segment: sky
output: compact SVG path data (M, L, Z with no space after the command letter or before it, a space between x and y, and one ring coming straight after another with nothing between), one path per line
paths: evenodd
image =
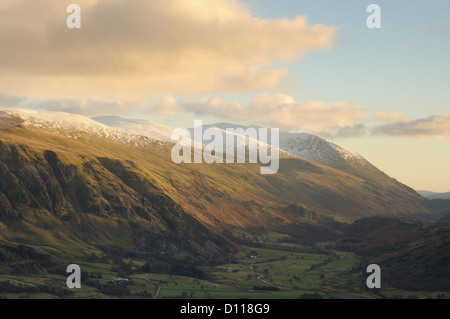
M0 8L0 107L17 107L76 113L88 116L114 115L151 120L176 127L191 127L196 119L206 122L231 122L244 125L257 124L294 132L306 132L317 134L359 153L386 173L417 190L450 192L450 2L446 0L395 0L348 0L344 1L326 0L188 0L70 0L1 0ZM66 7L73 2L81 7L81 29L68 29ZM374 3L381 7L381 29L368 29L366 22L368 17L367 6Z

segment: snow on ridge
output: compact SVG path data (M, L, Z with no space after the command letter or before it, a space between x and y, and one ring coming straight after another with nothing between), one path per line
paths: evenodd
M129 133L122 129L108 126L81 115L62 112L41 111L21 109L0 109L1 112L10 116L10 117L17 116L23 121L21 125L41 128L52 131L64 132L66 136L75 139L79 137L76 133L67 131L78 131L95 135L115 141L123 144L137 146L145 146L153 142L158 142L149 138Z
M241 136L235 132L229 131L231 129L241 128L245 130L251 127L247 127L234 124L222 123L220 124L204 124L203 129L204 131L209 128L215 128L219 130L223 135L223 148L225 153L229 153L234 151L235 153L244 146L245 140L241 139L235 139L235 145L227 145L226 140L228 135ZM260 142L258 139L248 138L248 152L253 152L254 154L258 154L258 148L264 146L271 152L273 148L274 151L278 150L279 158L293 158L298 157L285 150L280 147L274 148L270 144ZM194 136L194 129L189 129L192 137ZM207 144L211 141L204 141L204 144ZM253 128L258 129L259 127L250 126ZM270 135L270 131L268 134Z
M344 161L348 163L364 161L365 160L361 155L335 143L331 141L318 136L306 133L291 133L280 131L280 143L279 147L281 152L304 158L320 164L329 165L334 164L337 162ZM239 127L238 125L226 123L211 124L212 127L217 127L223 130L227 128L234 128ZM252 125L242 127L245 129L249 127L259 128L259 126Z
M18 116L25 126L33 126L55 131L65 131L66 136L76 139L79 137L73 132L67 132L67 130L79 131L89 133L127 145L144 146L154 143L161 145L168 142L173 143L171 136L174 128L157 123L144 120L130 120L113 116L89 118L81 115L62 112L41 111L20 109L4 109L0 108L0 112L11 117ZM362 156L333 142L317 136L305 133L296 133L280 132L280 158L286 158L298 156L320 164L329 165L344 161L348 163L361 161L365 160ZM227 135L226 129L241 127L246 130L248 127L225 123L220 123L209 125L203 125L203 129L214 126ZM225 147L224 152L231 151ZM260 128L255 125L249 127Z
M172 142L171 135L174 129L174 128L154 122L143 120L133 120L122 118L115 116L106 116L102 117L95 117L91 119L93 120L110 127L119 128L129 133L148 137L153 139L158 140L165 142Z
M312 134L304 133L292 133L280 131L280 142L279 146L280 152L280 157L300 157L314 162L332 167L339 162L353 163L365 161L363 157L357 153L326 139ZM215 123L217 124L207 125L207 127L216 127L222 130L226 130L228 128L234 128L241 127L245 129L252 127L257 129L261 127L255 125L245 126L240 126L235 124L225 123Z
M11 115L17 115L24 121L23 125L30 125L37 126L40 124L44 126L50 125L56 128L66 128L79 129L83 131L89 131L102 129L107 130L106 126L81 115L62 112L41 111L22 109L1 109L1 111Z
M355 162L365 160L362 156L335 143L315 135L304 133L282 133L280 136L280 148L281 148L291 153L318 163L328 165L341 160L348 162Z
M130 133L132 133L145 136L162 141L174 143L178 141L172 140L171 136L176 129L172 127L149 121L134 119L136 120L127 119L115 116L106 116L104 117L97 117L91 118L94 120L109 126L120 128ZM210 128L217 128L225 135L230 133L226 132L226 128L237 128L242 126L234 124L211 125L205 124L203 126L203 130ZM199 146L197 142L193 141L194 135L194 131L192 128L187 130L191 133L191 139L184 139L182 144L191 146L191 142L195 145L194 149L202 148L211 141L203 141ZM279 153L281 158L286 158L297 157L279 148ZM226 145L226 140L224 137L224 153L228 153L232 151L229 145ZM256 151L253 146L254 144L249 143L250 151ZM223 157L224 154L218 152L217 157ZM258 143L258 141L252 140L252 142ZM271 149L270 144L267 149ZM241 127L245 129L248 127Z

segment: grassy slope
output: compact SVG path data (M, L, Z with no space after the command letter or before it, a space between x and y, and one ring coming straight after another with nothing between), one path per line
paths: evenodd
M14 135L16 143L8 143L10 135L6 132L2 132L1 155L1 195L2 237L14 242L30 244L35 243L54 246L58 244L83 246L86 242L102 245L112 244L134 249L178 252L180 254L195 252L211 257L222 252L231 245L209 231L144 177L143 173L134 169L135 165L106 159L115 157L104 151L98 151L98 145L89 146L37 130L30 131L18 129L23 135ZM103 141L105 150L108 146L108 141Z
M420 205L421 197L410 191L395 184L389 184L384 180L378 184L373 180L368 182L344 172L304 160L294 159L281 160L279 174L268 176L260 175L258 165L175 165L170 160L170 150L169 146L152 148L145 150L135 149L106 140L87 135L82 139L77 141L36 129L26 129L14 128L1 131L0 140L17 145L26 145L37 153L52 149L64 163L80 166L88 160L96 165L95 169L102 168L104 163L100 163L99 158L117 159L125 169L134 171L160 191L176 201L189 213L211 228L265 226L281 224L291 220L292 216L283 211L283 207L295 203L300 203L322 214L332 216L344 221L351 222L362 217L380 214L393 215L415 215L426 214L425 209Z

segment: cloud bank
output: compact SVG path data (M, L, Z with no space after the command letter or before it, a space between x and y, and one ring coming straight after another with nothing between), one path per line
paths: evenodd
M387 124L375 127L371 130L372 135L400 136L407 137L412 137L422 139L432 138L435 139L442 139L450 135L450 115L446 114L436 115L428 117L410 121Z
M255 96L247 106L243 107L237 102L226 102L220 97L215 97L208 99L197 99L185 100L180 102L181 106L184 110L193 112L198 115L205 115L214 116L240 122L244 122L250 124L256 124L280 128L286 130L301 128L311 132L318 132L326 128L345 128L352 127L359 121L365 118L366 114L366 110L363 106L351 104L346 102L328 103L321 101L314 101L296 102L292 96L283 94L271 94L263 93Z
M403 122L407 122L410 120L409 119L403 116L402 116L400 112L378 112L376 117L377 121L386 123Z
M147 94L162 94L245 93L277 87L287 75L285 64L302 58L306 53L332 47L336 36L336 28L319 24L311 26L303 15L292 19L264 19L256 17L246 5L237 0L107 0L78 0L82 14L82 29L66 29L66 8L70 1L52 0L31 1L27 0L2 0L0 7L0 86L3 93L43 98L66 99L107 98L128 99Z

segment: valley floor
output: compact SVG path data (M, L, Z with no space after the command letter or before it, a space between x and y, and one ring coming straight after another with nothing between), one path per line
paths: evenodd
M125 258L119 261L110 259L101 252L94 249L80 251L80 257L72 261L82 268L82 288L70 290L66 286L67 275L63 273L55 274L44 273L33 275L0 275L0 298L16 299L21 298L45 299L54 298L145 298L150 299L179 298L188 299L192 298L261 299L287 299L328 298L344 299L363 298L434 298L450 297L450 292L405 291L384 286L377 290L370 290L365 287L366 275L361 271L363 260L353 253L333 250L330 243L319 243L311 247L292 244L278 244L260 243L254 246L243 246L241 251L235 255L233 263L210 267L199 267L208 278L203 279L162 273L151 273L143 271L146 260ZM121 282L117 281L122 275L128 279ZM54 252L56 248L46 247ZM125 267L129 272L123 275Z

